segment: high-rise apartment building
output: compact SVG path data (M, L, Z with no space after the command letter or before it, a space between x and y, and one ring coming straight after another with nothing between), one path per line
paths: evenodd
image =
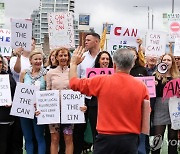
M37 40L37 44L42 45L44 42L44 38L48 36L48 13L51 12L62 12L69 11L74 12L74 0L40 0L40 3L39 10L34 10L31 16L31 18L33 22L33 35L36 39ZM79 35L78 28L78 22L76 21L74 21L75 37L75 44L78 44L78 33Z

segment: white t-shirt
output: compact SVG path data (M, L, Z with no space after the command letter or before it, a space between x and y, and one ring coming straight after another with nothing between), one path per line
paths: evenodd
M15 72L14 68L17 58L18 57L12 57L10 60L10 68L14 78L16 82L19 81L19 76L20 74L16 72ZM21 73L23 70L30 69L31 65L30 66L29 58L25 57L22 55L21 56Z
M79 64L77 70L79 79L80 78L86 78L86 69L89 68L93 68L95 64L95 60L97 56L96 54L96 57L92 57L89 51L88 51L84 53L85 58L84 59L82 62L82 63Z
M84 60L79 64L77 69L78 77L81 78L86 78L86 69L89 68L93 68L95 64L95 60L97 56L97 55L94 57L93 58L88 50L87 52L85 52L83 56L85 56ZM87 99L91 99L91 97L87 96L86 97Z

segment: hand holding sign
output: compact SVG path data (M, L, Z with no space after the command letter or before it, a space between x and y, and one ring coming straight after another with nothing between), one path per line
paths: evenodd
M24 50L21 46L20 48L15 49L14 53L19 57L21 57L22 54Z

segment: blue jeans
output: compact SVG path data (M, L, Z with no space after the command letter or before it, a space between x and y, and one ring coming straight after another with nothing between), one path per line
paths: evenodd
M46 148L44 136L44 127L45 129L44 125L37 125L37 118L33 119L24 118L20 118L21 125L23 133L25 140L25 145L27 154L32 154L34 153L33 138L33 128L34 130L35 135L38 145L38 154L45 154L46 150Z
M146 139L146 135L141 133L139 136L139 141L138 150L138 154L146 154L146 148L145 143Z

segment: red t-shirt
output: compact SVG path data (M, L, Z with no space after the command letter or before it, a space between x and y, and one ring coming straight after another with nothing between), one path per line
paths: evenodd
M142 82L128 74L124 73L115 73L112 75L103 75L94 77L89 79L85 78L83 79L79 79L75 77L70 80L70 87L72 90L79 91L83 94L90 96L97 96L98 100L98 114L97 129L98 133L105 134L127 134L131 133L140 134L141 129L142 109L143 99L149 99L149 95L148 90L143 82Z

